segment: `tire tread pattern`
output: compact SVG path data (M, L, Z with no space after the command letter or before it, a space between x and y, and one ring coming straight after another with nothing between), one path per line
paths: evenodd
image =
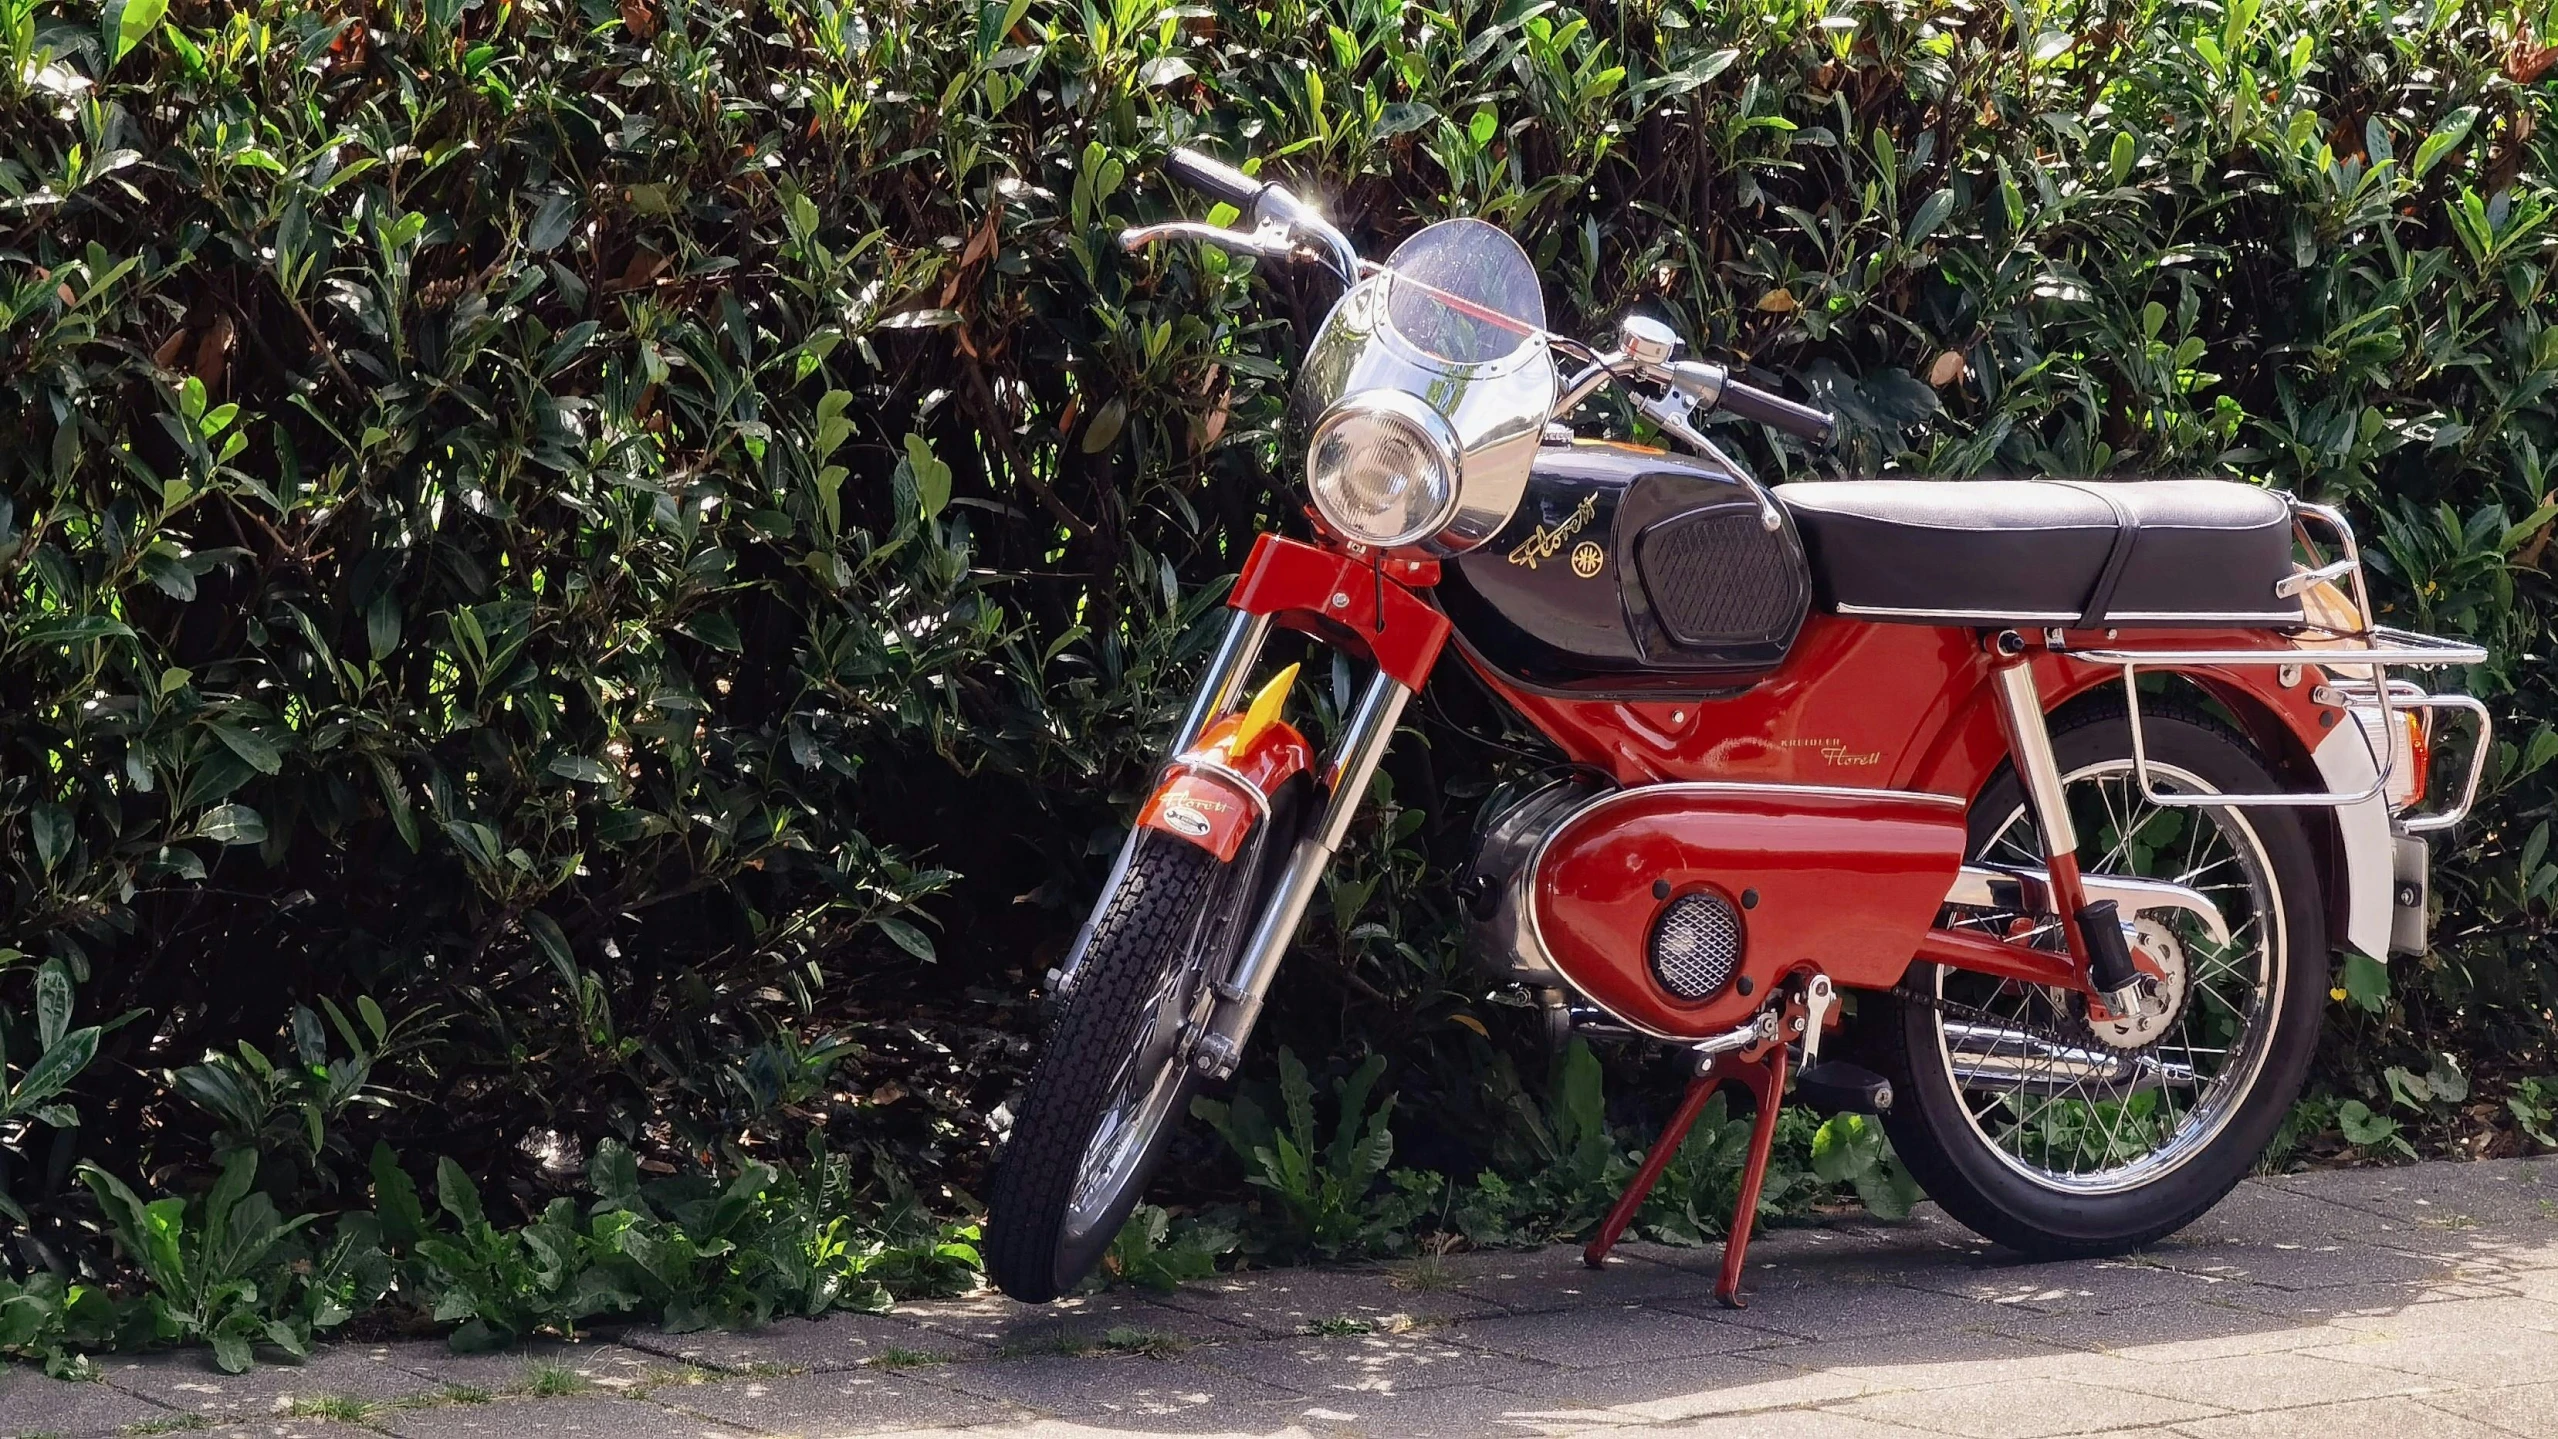
M1147 1017L1140 1006L1158 987L1167 966L1181 961L1219 867L1207 852L1179 840L1145 835L1094 933L1074 989L1046 1038L989 1189L987 1232L983 1257L995 1286L1015 1299L1035 1303L1051 1300L1081 1274L1060 1275L1064 1221L1085 1151L1107 1098L1104 1089ZM1086 1265L1108 1244L1104 1235Z

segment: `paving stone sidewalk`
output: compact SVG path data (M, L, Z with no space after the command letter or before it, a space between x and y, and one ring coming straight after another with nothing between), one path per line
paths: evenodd
M304 1364L224 1377L195 1352L109 1362L103 1383L68 1384L0 1367L0 1435L106 1436L191 1431L282 1439L728 1439L907 1434L1009 1436L1747 1436L1751 1439L2039 1439L2040 1435L2558 1437L2558 1160L2426 1165L2251 1181L2189 1231L2130 1260L2022 1264L1926 1209L1909 1225L1776 1230L1755 1249L1747 1309L1722 1311L1710 1296L1714 1253L1632 1245L1603 1273L1583 1270L1573 1249L1455 1257L1370 1270L1257 1272L1154 1297L1106 1295L1034 1310L991 1298L908 1305L894 1315L784 1324L753 1334L666 1335L649 1329L496 1357L454 1357L437 1344L337 1345Z

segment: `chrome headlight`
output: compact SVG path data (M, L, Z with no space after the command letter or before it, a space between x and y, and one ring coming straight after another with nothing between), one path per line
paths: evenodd
M1428 403L1400 390L1370 390L1346 396L1323 414L1313 429L1308 456L1308 476L1313 499L1324 520L1347 538L1382 550L1421 542L1444 528L1456 512L1461 478L1460 444L1450 423Z

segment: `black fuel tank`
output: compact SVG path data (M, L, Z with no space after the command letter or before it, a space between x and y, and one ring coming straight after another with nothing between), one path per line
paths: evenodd
M1524 501L1500 535L1446 565L1435 595L1468 648L1523 689L1591 697L1684 695L1743 688L1781 663L1807 612L1811 587L1800 541L1782 507L1766 506L1739 476L1710 460L1603 442L1580 441L1540 451Z

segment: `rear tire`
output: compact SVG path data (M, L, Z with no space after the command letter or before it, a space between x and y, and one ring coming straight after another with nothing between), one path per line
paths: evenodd
M1191 1009L1192 992L1206 983L1195 960L1202 915L1228 871L1209 853L1181 840L1147 832L1096 927L1080 971L1027 1086L990 1187L985 1258L989 1277L1002 1292L1022 1302L1044 1303L1071 1289L1098 1263L1139 1198L1198 1081L1185 1052L1170 1053L1172 1093L1148 1133L1136 1137L1138 1152L1116 1165L1114 1192L1077 1202L1097 1133L1121 1096L1125 1067L1145 1060L1137 1051L1160 1040L1153 1026ZM1185 987L1168 1005L1159 1001L1170 984Z
M1880 1056L1899 1097L1884 1121L1895 1149L1924 1189L1957 1221L1997 1243L2040 1257L2088 1257L2139 1247L2184 1227L2212 1207L2250 1171L2300 1092L2318 1038L2330 958L2317 865L2297 811L2281 807L2157 807L2138 797L2126 716L2098 711L2061 724L2051 738L2079 832L2083 870L2177 880L2208 892L2231 930L2231 946L2217 953L2190 928L2179 940L2177 1027L2137 1053L2184 1078L2147 1087L2078 1080L2067 1056L2048 1043L1986 1078L2016 1034L1972 1015L1959 1039L1935 1007L1894 997L1878 1008ZM2245 741L2211 717L2151 704L2142 726L2149 760L2173 790L2264 793L2284 787ZM1919 964L1902 987L1966 1001L2047 1028L2072 1022L2060 994ZM1971 851L1978 859L2040 861L2020 783L2010 767L1986 787L1972 809ZM2119 1055L2092 1040L2077 1055ZM2252 1011L2232 1001L2244 992L2259 996Z

